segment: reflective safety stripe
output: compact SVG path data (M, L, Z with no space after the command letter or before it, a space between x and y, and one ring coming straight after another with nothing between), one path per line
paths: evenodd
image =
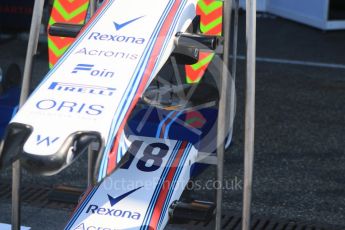
M215 54L214 53L206 52L199 52L199 60L196 64L190 65L186 65L185 67L186 75L186 79L187 83L191 84L192 83L197 83L200 81L204 74L208 66L212 60Z
M67 23L80 24L84 24L87 15L87 11L89 6L89 0L54 0L53 6L50 17L48 25L48 29L52 24L57 23ZM52 68L53 66L59 59L62 55L73 42L75 38L68 38L53 36L48 35L48 41L49 63L49 67Z
M221 35L222 31L222 5L223 5L222 1L216 0L200 0L198 1L197 10L197 15L200 15L200 29L202 33L209 35Z
M210 35L215 35L220 36L222 33L222 14L223 14L222 10L223 3L219 0L199 0L197 6L197 13L200 17L200 30L203 34ZM202 78L208 66L214 57L214 53L204 52L199 52L199 60L196 64L192 65L185 65L186 77L186 82L190 84L194 83L198 83Z

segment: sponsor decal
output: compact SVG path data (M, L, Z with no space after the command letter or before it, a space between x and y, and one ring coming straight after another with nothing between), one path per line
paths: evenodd
M104 107L103 105L93 104L89 104L81 102L67 101L61 101L50 99L43 99L45 100L41 100L36 103L36 108L40 110L51 111L69 113L73 113L90 115L95 116L102 114Z
M118 43L135 44L140 45L144 44L145 40L144 38L138 38L140 37L122 35L110 34L106 34L98 32L93 32L89 35L88 40L104 41Z
M117 34L106 34L98 32L93 32L89 35L88 40L105 41L111 42L120 43L136 44L140 45L144 44L145 40L146 39L134 36L123 35ZM116 31L118 31L138 20L144 16L141 16L136 18L126 21L122 23L113 22Z
M87 214L95 214L104 216L108 216L121 218L125 218L130 219L139 220L141 215L137 212L134 212L127 210L116 209L99 207L100 206L92 204L90 205L89 205L86 211Z
M134 192L140 189L141 188L143 187L139 187L137 188L132 190L119 196L115 198L108 194L108 198L111 205L112 206L113 206L123 199L125 198Z
M140 17L135 18L128 21L124 22L120 24L115 22L115 21L113 22L116 30L118 31L119 30L130 24L139 19L143 17L144 16L140 16Z
M48 147L58 140L60 138L58 137L52 137L46 136L44 137L40 135L37 135L36 141L36 145L39 145L44 144Z
M120 230L120 229L105 227L96 226L84 224L85 223L82 223L80 224L75 228L72 230Z
M76 52L74 53L77 54L78 54L90 56L98 56L110 58L119 59L130 60L134 60L138 59L138 54L124 52L118 51L104 50L88 49L84 47Z
M77 64L74 68L72 72L72 74L76 74L80 72L80 71L84 72L88 72L90 76L98 77L111 78L113 77L115 73L106 69L101 70L97 69L95 69L93 64Z
M76 73L80 70L91 71L94 66L95 65L89 64L78 64L74 69L72 72L72 73Z
M106 96L112 96L116 90L116 88L104 87L100 86L88 85L78 84L68 83L56 82L52 82L48 88L50 90L65 92L80 93L97 95Z
M108 194L108 198L110 203L111 208L107 208L101 207L95 204L90 204L87 209L85 213L90 214L94 214L98 215L115 217L120 218L124 218L136 220L139 220L141 215L140 213L134 211L118 209L112 207L114 206L122 200L124 199L136 191L142 188L143 187L138 187L119 196L115 197L115 198Z

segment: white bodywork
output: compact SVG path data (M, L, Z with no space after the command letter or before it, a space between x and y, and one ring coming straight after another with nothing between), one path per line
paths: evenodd
M151 81L170 55L174 47L175 34L186 29L195 15L196 0L183 0L179 1L165 0L111 0L105 4L104 8L89 24L76 41L49 73L44 80L17 114L11 121L32 126L33 131L24 146L24 153L45 156L53 155L57 152L69 135L78 131L92 131L99 132L108 151L124 117L134 98L139 92L145 74L150 76L144 86ZM156 56L152 53L158 43L162 43ZM171 19L166 17L173 11L173 6L176 11ZM167 27L164 36L160 36L164 26ZM148 68L150 62L154 62L152 68ZM169 19L169 28L165 25Z
M167 223L169 218L168 213L169 208L172 202L179 199L186 185L190 178L190 172L191 166L195 163L197 156L197 150L190 144L186 142L154 138L131 136L129 139L132 144L136 141L138 147L136 150L126 153L135 156L131 162L124 167L119 168L97 186L96 186L86 195L65 229L68 230L80 230L93 229L106 230L125 229L129 230L140 229L163 229ZM140 161L145 159L145 155L153 157L154 160L147 160L144 168L140 166ZM166 146L166 152L163 154L159 152L160 148L156 146ZM145 171L146 169L151 167L155 167L153 171ZM117 199L116 203L112 205L110 199ZM150 145L156 147L150 149Z

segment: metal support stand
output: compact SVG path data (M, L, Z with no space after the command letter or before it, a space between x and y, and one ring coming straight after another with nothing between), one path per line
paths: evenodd
M87 185L88 187L94 185L95 181L94 182L94 177L95 163L94 165L95 159L95 155L97 152L92 149L92 145L91 144L88 148L88 172Z
M246 65L247 70L246 75L246 87L245 110L245 120L244 163L244 179L243 202L243 211L242 230L250 230L250 215L252 188L253 169L254 151L254 142L255 120L255 88L256 44L256 0L246 0L246 32L247 54L247 61Z
M21 167L20 160L16 160L12 165L12 174L13 172L12 179L12 217L11 215L12 230L18 230L20 229L21 217L21 206L20 202L21 196L20 190L21 186Z
M221 228L222 210L223 182L224 174L223 176L224 161L225 141L227 133L227 127L228 121L227 123L228 118L227 114L228 108L227 98L229 86L229 55L230 33L230 27L232 4L232 0L224 0L223 4L223 35L224 39L223 50L223 61L220 84L221 88L220 97L217 126L217 160L218 158L217 167L217 180L216 209L216 216L215 229L220 230Z
M42 17L43 14L44 0L35 0L32 18L29 38L24 70L23 77L19 106L20 107L24 104L29 94L30 87L30 83L32 68L32 64L34 55L36 54ZM18 160L13 163L12 168L12 219L12 230L20 230L20 198L21 176L21 169L20 160Z
M44 0L35 0L30 30L30 32L27 51L26 56L24 69L22 86L20 100L20 106L22 106L26 100L29 94L30 86L30 82L32 70L32 66L34 55L36 54L40 30L42 19L44 3Z
M236 89L235 89L237 70L237 58L238 36L238 30L239 8L239 0L233 0L234 7L234 14L233 41L233 45L232 47L233 51L232 58L233 56L232 62L231 69L232 67L231 77L231 81L229 85L228 83L228 88L227 92L228 94L227 98L228 102L227 101L229 107L230 105L229 112L229 118L228 118L230 130L231 132L227 134L229 135L227 136L232 137L232 132L233 122L235 117L236 109ZM226 143L225 145L226 147L230 146L232 138L228 138Z
M233 52L232 57L233 55L232 64L232 77L235 81L236 80L237 66L237 57L238 39L238 35L239 11L239 0L234 0L234 19L233 44Z
M97 153L94 151L93 150L91 145L89 145L88 150L88 167L87 172L88 170L87 186L90 186L94 185L94 181L93 179L95 166L94 165L95 156L93 156ZM90 18L93 16L97 9L97 5L96 0L90 0Z
M97 5L96 0L90 0L90 16L92 17L96 11L97 7Z

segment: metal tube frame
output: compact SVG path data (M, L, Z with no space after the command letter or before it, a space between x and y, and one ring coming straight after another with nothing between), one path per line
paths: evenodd
M255 0L246 0L246 40L247 48L246 77L245 120L245 135L244 158L244 180L243 201L242 230L249 230L250 226L252 186L253 171L254 149L255 114L255 83L256 37L256 4ZM224 0L223 14L224 20L223 26L224 36L222 77L221 84L221 96L219 105L218 124L217 147L217 157L218 161L217 174L218 185L217 194L217 200L216 217L215 230L221 230L222 204L222 196L224 160L224 143L226 132L224 124L227 124L227 119L226 115L227 109L226 97L229 84L227 72L229 65L228 61L229 53L230 23L232 6L230 1ZM238 19L239 1L235 0L234 32L233 49L232 74L235 80L236 74L237 54L238 32Z
M35 0L32 17L29 37L27 50L24 69L19 106L20 107L24 104L29 94L30 88L30 84L32 69L33 58L37 51L37 47L42 19L44 3L44 0ZM12 225L12 230L20 230L20 225L21 210L20 208L21 204L20 200L21 176L21 166L19 158L12 165L12 215L11 219Z
M234 19L233 44L233 51L232 58L233 56L232 63L232 77L234 80L234 81L236 80L237 68L237 57L238 39L238 35L239 17L239 0L234 0Z
M21 167L20 160L16 160L12 165L12 207L11 212L12 212L11 216L12 230L20 230L21 216L21 201L20 203L21 196L20 192L21 186Z
M97 7L97 5L96 0L90 0L90 16L92 17L96 11Z
M44 0L35 0L31 24L27 51L26 55L20 99L19 106L20 107L24 104L27 99L29 95L30 87L30 83L32 72L33 58L37 51L38 42L43 13L44 4ZM20 230L21 216L21 200L20 192L21 184L21 168L20 159L15 161L12 165L12 217L11 215L12 230ZM88 185L93 185L93 173L94 169L93 165L94 159L94 152L89 146L88 153ZM96 0L91 0L90 3L91 17L96 10Z
M244 173L243 208L242 230L249 230L251 225L250 221L251 211L252 186L253 174L254 148L255 117L255 79L256 57L256 0L246 0L246 38L247 50L246 71L246 87L245 110L245 119L244 162Z
M97 154L93 150L91 145L89 145L88 150L88 161L87 178L87 185L90 186L94 185L95 181L94 180L94 171L95 169L94 164L95 154ZM90 18L93 16L97 9L97 5L96 1L98 0L90 0Z
M227 113L228 109L227 96L229 87L228 87L230 79L228 74L229 66L229 60L230 34L230 27L232 4L232 0L223 0L223 38L224 36L223 52L221 72L221 76L220 87L221 88L220 97L218 116L217 125L217 182L216 201L216 211L215 230L221 230L222 210L223 186L224 170L224 159L225 145L224 147L226 137L227 127L228 122L226 122L228 119Z

